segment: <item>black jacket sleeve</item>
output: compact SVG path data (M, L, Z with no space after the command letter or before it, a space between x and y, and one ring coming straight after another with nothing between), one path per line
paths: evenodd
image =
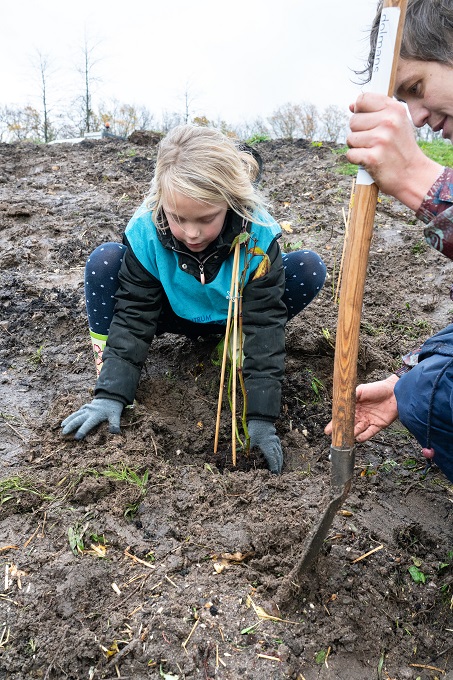
M285 286L285 276L279 244L275 240L267 253L271 261L270 271L263 277L253 280L253 273L243 292L243 305L244 361L243 372L247 395L247 419L255 418L274 421L280 413L281 399L281 386L284 374L285 350L285 326L287 319L287 310L282 298Z
M143 365L146 359L150 344L155 334L162 303L162 284L145 270L128 246L119 273L119 288L116 294L116 305L113 319L109 330L107 344L103 354L103 366L95 388L95 397L115 399L126 405L133 403Z

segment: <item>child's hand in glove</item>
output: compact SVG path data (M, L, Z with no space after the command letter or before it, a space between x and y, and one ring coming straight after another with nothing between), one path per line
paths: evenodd
M250 440L250 444L251 448L257 447L261 450L267 462L270 471L275 474L280 474L283 463L283 454L280 440L276 433L275 427L271 422L262 420L255 420L251 419L247 424Z
M122 402L110 399L100 398L94 400L90 403L84 405L77 411L68 416L61 424L63 428L62 432L65 435L77 430L74 436L76 440L82 439L93 428L104 421L109 421L109 433L120 433L120 419L123 408Z

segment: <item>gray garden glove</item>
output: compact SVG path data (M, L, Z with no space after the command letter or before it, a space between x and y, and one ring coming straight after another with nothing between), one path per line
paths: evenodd
M280 474L283 463L283 454L280 440L276 433L275 427L271 422L262 420L255 420L251 419L247 424L250 440L250 444L251 448L258 447L262 452L267 462L270 471L275 474Z
M82 439L93 428L102 422L108 420L110 433L120 433L120 419L123 408L123 404L116 400L101 398L96 398L90 403L84 405L77 411L68 416L61 424L63 428L62 432L65 435L77 430L74 436L76 440Z

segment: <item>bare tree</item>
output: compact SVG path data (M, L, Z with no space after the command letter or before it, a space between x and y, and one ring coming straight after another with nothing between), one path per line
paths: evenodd
M50 112L48 92L49 84L53 71L51 61L47 54L43 54L40 50L36 50L36 59L32 62L39 75L41 108L42 114L42 138L45 143L47 143L56 137L50 118Z
M96 51L100 43L94 43L90 41L85 32L82 48L82 57L81 64L77 69L83 80L84 91L80 98L83 111L83 132L92 132L94 120L94 114L92 104L92 92L94 83L100 80L95 74L95 66L99 63L100 59L95 58Z
M283 105L267 119L275 136L288 139L292 139L296 136L301 136L306 139L312 141L317 133L319 116L316 106L308 102L298 104L287 103Z
M0 108L0 142L5 142L9 141L8 118L8 109L7 105Z
M183 118L180 113L174 112L169 112L165 110L162 113L161 131L166 133L174 127L183 123Z
M287 139L293 139L298 130L298 116L297 105L287 103L277 108L268 119L268 121L275 136Z
M257 117L256 119L244 122L234 127L237 137L242 140L246 140L254 138L270 138L270 132L269 128L261 117Z
M345 139L348 121L348 117L344 111L339 107L335 105L329 105L324 111L321 118L322 122L323 130L322 136L324 141L332 142L336 144L341 140Z
M301 104L295 106L295 115L297 123L297 127L299 132L303 138L312 141L315 139L318 129L319 114L317 108L314 104L308 102L304 102Z
M437 139L442 139L442 132L433 132L429 125L425 125L420 128L415 128L415 136L418 141L433 141Z
M193 89L193 84L188 80L185 85L184 91L182 95L183 104L184 108L182 116L182 123L187 124L194 115L193 104L197 100L197 95Z

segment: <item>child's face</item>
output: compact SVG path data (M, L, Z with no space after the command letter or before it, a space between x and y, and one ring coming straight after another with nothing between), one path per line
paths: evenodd
M442 131L442 136L453 141L453 66L434 62L421 61L413 59L400 59L398 64L395 95L399 99L407 103L413 123L417 128L427 124L435 131Z
M170 196L165 198L162 203L169 227L174 237L185 245L191 251L197 253L204 251L220 234L223 226L228 207L226 202L217 203L213 204L199 201L188 197L174 190Z

